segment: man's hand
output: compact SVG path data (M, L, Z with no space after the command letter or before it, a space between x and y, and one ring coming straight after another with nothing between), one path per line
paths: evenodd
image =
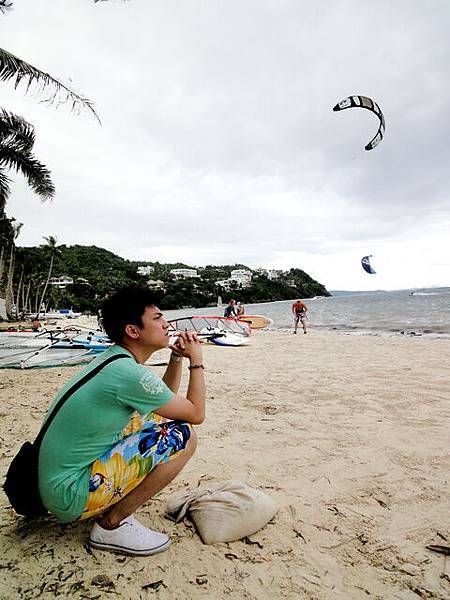
M201 343L197 336L197 332L180 332L174 344L169 347L176 354L188 358L191 363L202 363L202 352Z

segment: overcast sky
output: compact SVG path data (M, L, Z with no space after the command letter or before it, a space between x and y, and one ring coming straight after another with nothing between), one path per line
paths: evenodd
M18 175L6 211L24 224L18 243L24 245L42 244L42 236L53 235L63 244L95 244L128 259L185 263L192 265L243 263L250 267L301 268L330 289L391 289L450 284L449 230L450 226L450 3L446 0L379 0L371 3L358 0L208 0L129 0L94 4L93 0L15 0L13 12L0 17L0 46L66 82L94 102L101 119L101 126L86 112L76 117L67 106L49 107L10 83L0 85L0 105L22 116L36 126L36 155L51 169L57 192L54 202L42 204ZM378 102L386 117L386 136L377 148L369 152L363 149L379 127L376 116L360 108L334 113L331 107L350 94L366 94ZM371 253L377 274L369 276L360 267L360 258Z

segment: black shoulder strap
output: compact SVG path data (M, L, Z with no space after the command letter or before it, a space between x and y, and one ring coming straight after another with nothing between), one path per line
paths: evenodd
M51 423L59 410L69 397L83 385L92 378L107 365L120 358L130 358L130 356L126 354L118 354L108 358L83 377L68 390L64 394L57 403L38 434L34 443L35 448L38 449Z

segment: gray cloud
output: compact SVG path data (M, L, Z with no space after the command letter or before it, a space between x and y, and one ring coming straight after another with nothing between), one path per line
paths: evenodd
M245 262L251 265L307 268L328 287L388 287L448 283L449 262L435 261L435 255L441 252L450 219L448 190L450 45L448 41L449 3L433 1L433 10L419 1L361 3L356 0L306 3L293 0L197 3L185 0L174 6L161 0L93 4L88 1L69 7L43 0L38 3L16 3L15 11L3 19L3 46L57 76L69 78L76 88L95 101L103 122L101 129L85 115L75 119L63 106L56 111L2 85L3 104L34 122L37 129L36 153L51 167L59 193L52 204L41 206L22 182L18 180L8 210L26 223L20 241L31 244L52 232L63 243L96 243L133 259L181 260L193 264ZM371 153L363 149L378 127L376 117L357 108L333 114L332 105L354 92L374 97L386 113L387 129L384 141ZM357 260L362 251L392 256L379 278L362 279ZM407 252L414 266L395 268Z

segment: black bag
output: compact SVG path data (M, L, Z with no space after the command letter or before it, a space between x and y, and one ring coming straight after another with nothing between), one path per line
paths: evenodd
M23 515L30 517L38 517L46 514L47 510L42 503L39 493L38 482L38 462L39 450L34 443L25 442L11 463L7 473L4 485L4 490L9 499L12 506L17 513Z
M108 358L80 380L62 396L45 422L34 443L25 442L9 466L3 487L13 509L19 514L31 518L35 518L46 515L48 512L42 502L39 491L38 465L40 445L51 422L61 407L70 396L108 364L117 359L124 357L131 358L127 354L119 354Z

